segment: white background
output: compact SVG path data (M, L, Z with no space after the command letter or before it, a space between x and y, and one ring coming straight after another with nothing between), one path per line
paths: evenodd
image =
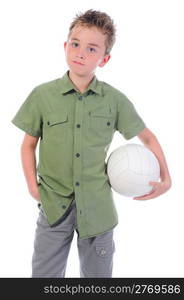
M184 31L184 9L182 0L126 0L119 1L93 0L90 6L86 0L74 1L49 0L15 1L1 1L0 13L1 47L0 63L1 81L1 164L0 181L1 185L0 234L0 277L31 277L31 261L36 223L38 212L36 200L29 194L21 165L20 152L20 147L25 133L12 124L11 120L31 90L37 85L63 76L67 69L65 60L63 44L67 36L69 25L77 12L83 12L90 8L104 11L113 18L117 26L117 39L111 54L111 59L104 68L98 68L96 74L98 79L105 81L124 92L133 103L149 129L155 133L162 147L166 157L173 182L172 189L160 197L146 201L137 201L121 196L114 192L114 197L119 217L119 223L114 232L116 247L113 277L184 277L183 253L184 205L183 188L184 184L183 175L183 146L183 108L184 90L183 86L184 72ZM75 234L68 260L66 277L79 277L79 265ZM141 143L137 137L127 141L116 131L109 153L117 147L126 143Z

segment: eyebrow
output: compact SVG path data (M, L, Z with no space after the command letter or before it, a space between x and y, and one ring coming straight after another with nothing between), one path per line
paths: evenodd
M96 44L92 43L88 43L88 45L94 46L99 48L100 50L100 46ZM71 40L73 40L80 41L80 40L76 38L72 38Z

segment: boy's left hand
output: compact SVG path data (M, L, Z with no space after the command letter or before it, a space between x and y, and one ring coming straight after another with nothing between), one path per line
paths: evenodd
M132 198L135 200L146 200L150 199L155 198L166 192L171 186L171 183L166 181L156 182L151 182L153 181L149 182L149 185L153 186L153 190L148 194L138 197Z

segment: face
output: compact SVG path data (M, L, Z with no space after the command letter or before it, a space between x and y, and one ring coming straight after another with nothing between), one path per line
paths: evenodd
M110 58L110 55L105 55L105 36L95 27L90 28L78 25L73 28L68 41L64 43L65 54L67 63L71 72L72 72L79 76L86 76L93 75L97 67L103 67L107 62Z

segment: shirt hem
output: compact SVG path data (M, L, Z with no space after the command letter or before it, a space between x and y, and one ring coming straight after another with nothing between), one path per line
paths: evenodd
M115 223L115 225L106 230L96 234L88 235L89 236L85 235L80 236L80 233L79 235L80 240L81 239L85 239L93 237L97 237L95 236L100 235L107 232L111 230L117 226L119 222Z

